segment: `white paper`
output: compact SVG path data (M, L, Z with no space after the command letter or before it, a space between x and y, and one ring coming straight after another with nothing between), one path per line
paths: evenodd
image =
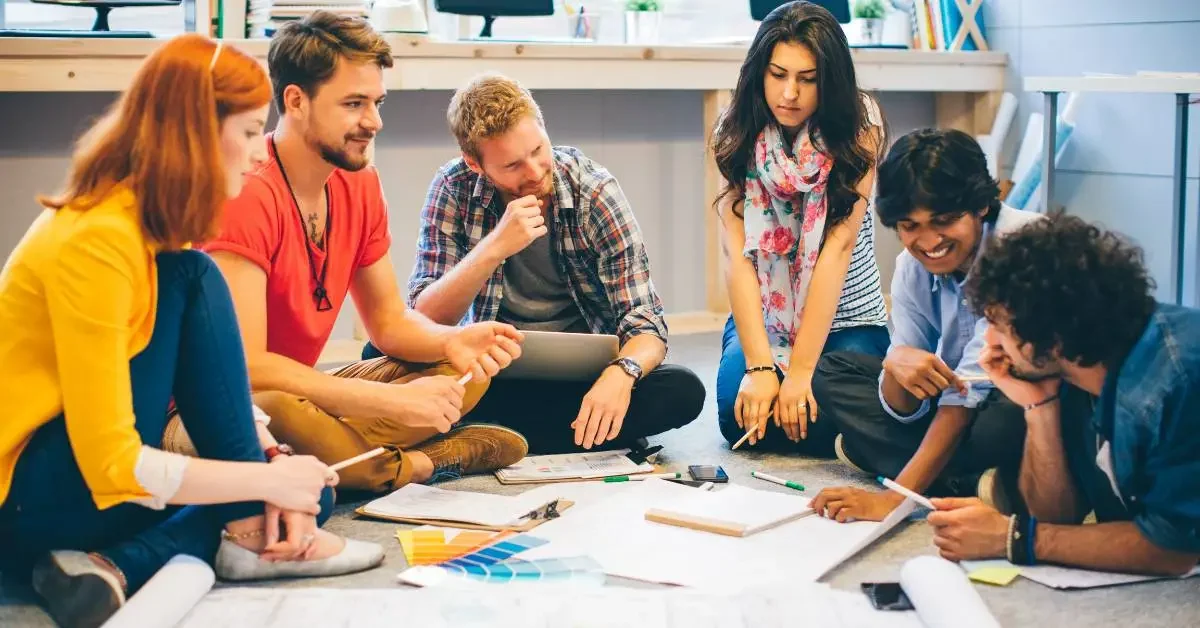
M1013 567L1019 569L1020 575L1042 585L1057 589L1084 589L1128 584L1175 578L1176 577L1109 572L1065 567L1054 565L1017 566L1003 559L983 561L963 561L959 564L967 574L986 566ZM1200 574L1200 565L1188 573L1177 578L1188 578Z
M462 491L445 490L420 484L409 484L388 495L370 502L364 508L370 514L406 518L435 519L490 526L503 526L515 524L531 511L540 507L545 503L533 503L529 497L522 495L514 496Z
M961 569L954 563L939 557L931 556L919 556L905 562L901 569L899 581L906 595L911 601L925 628L960 628L964 626L975 628L1001 628L999 624Z
M920 628L915 612L875 611L862 593L836 590L822 584L797 584L773 589L762 588L743 594L703 594L682 590L657 590L610 587L570 590L530 585L459 588L362 590L305 588L295 589L232 588L211 592L182 622L179 628L230 628L248 626L263 628L291 628L302 626L361 628L392 628L400 624L428 628L596 628L642 626L658 628L781 628L808 624L828 628Z
M570 511L570 515L539 525L535 535L550 542L522 554L525 559L587 555L597 560L608 575L728 592L773 583L813 582L903 520L907 501L885 522L840 523L821 517L807 517L746 537L731 537L646 521L645 510L692 495L695 489L657 479L642 481L619 494Z
M499 470L495 472L496 477L505 481L520 481L537 480L546 481L566 479L588 479L650 472L654 470L653 465L647 462L636 464L627 457L630 450L623 450L536 456L526 457L513 465Z
M103 624L103 628L169 628L175 626L211 589L215 580L215 573L205 562L188 555L177 555L171 559L134 595L113 615Z
M658 505L653 508L669 514L706 518L745 528L747 534L804 516L813 514L807 498L797 495L752 489L738 485L730 485L719 491L713 492L693 491L675 501Z

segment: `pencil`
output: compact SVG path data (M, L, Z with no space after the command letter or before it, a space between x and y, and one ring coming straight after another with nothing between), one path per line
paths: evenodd
M375 449L348 459L330 466L330 470L335 471L335 472L357 463L377 456L387 451L387 448L380 447Z
M471 381L472 377L472 373L467 373L460 378L457 382L460 385L465 385Z
M745 442L749 437L757 428L757 424L750 427L747 431L730 449L735 450Z
M886 487L903 495L917 503L931 510L937 510L929 499L893 481L882 476L878 476L877 480Z

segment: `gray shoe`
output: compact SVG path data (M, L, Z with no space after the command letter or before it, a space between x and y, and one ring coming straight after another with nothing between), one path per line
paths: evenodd
M101 626L126 602L125 594L116 575L96 564L86 552L60 550L52 552L37 563L32 571L32 586L44 602L47 611L58 625L67 628L91 628Z
M345 546L339 554L320 560L271 562L260 560L259 555L228 540L222 540L216 556L215 565L216 575L223 580L232 581L264 580L269 579L337 576L371 569L381 564L384 557L384 550L380 545L345 538Z

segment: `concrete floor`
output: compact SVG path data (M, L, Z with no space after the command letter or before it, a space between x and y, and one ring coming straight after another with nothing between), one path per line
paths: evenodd
M1073 592L1057 591L1021 578L1006 588L974 585L1003 626L1085 626L1162 627L1200 625L1200 578L1180 581L1165 581ZM665 447L658 461L673 470L685 470L688 464L722 464L736 483L755 468L802 481L813 495L825 486L846 484L867 485L863 478L834 461L763 453L731 452L720 437L715 424L715 398L712 391L719 350L719 337L712 335L678 336L672 344L671 361L691 366L708 384L710 393L703 416L690 426L664 435L655 441ZM917 555L935 553L928 524L918 519L905 523L831 573L825 580L838 589L856 590L863 581L897 580L902 562ZM388 549L385 565L373 571L336 579L277 582L269 586L372 588L396 586L395 575L404 565L403 555L394 537L397 525L356 518L352 509L359 504L343 504L325 528L339 534L380 543ZM0 585L0 626L53 626L38 606L27 588L9 580ZM467 478L444 486L448 488L494 491L503 493L520 492L522 487L503 487L491 476ZM767 488L759 481L754 488ZM612 583L619 586L633 583Z

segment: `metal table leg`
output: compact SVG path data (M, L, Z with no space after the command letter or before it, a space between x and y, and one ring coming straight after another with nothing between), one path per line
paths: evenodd
M1041 201L1042 213L1051 211L1051 202L1055 181L1055 166L1054 161L1056 152L1057 122L1057 100L1058 92L1045 92L1043 155Z
M1176 94L1175 136L1175 151L1172 188L1173 192L1173 206L1172 226L1174 238L1172 243L1171 258L1175 276L1174 280L1175 300L1176 304L1183 305L1185 277L1186 219L1187 151L1189 94Z

